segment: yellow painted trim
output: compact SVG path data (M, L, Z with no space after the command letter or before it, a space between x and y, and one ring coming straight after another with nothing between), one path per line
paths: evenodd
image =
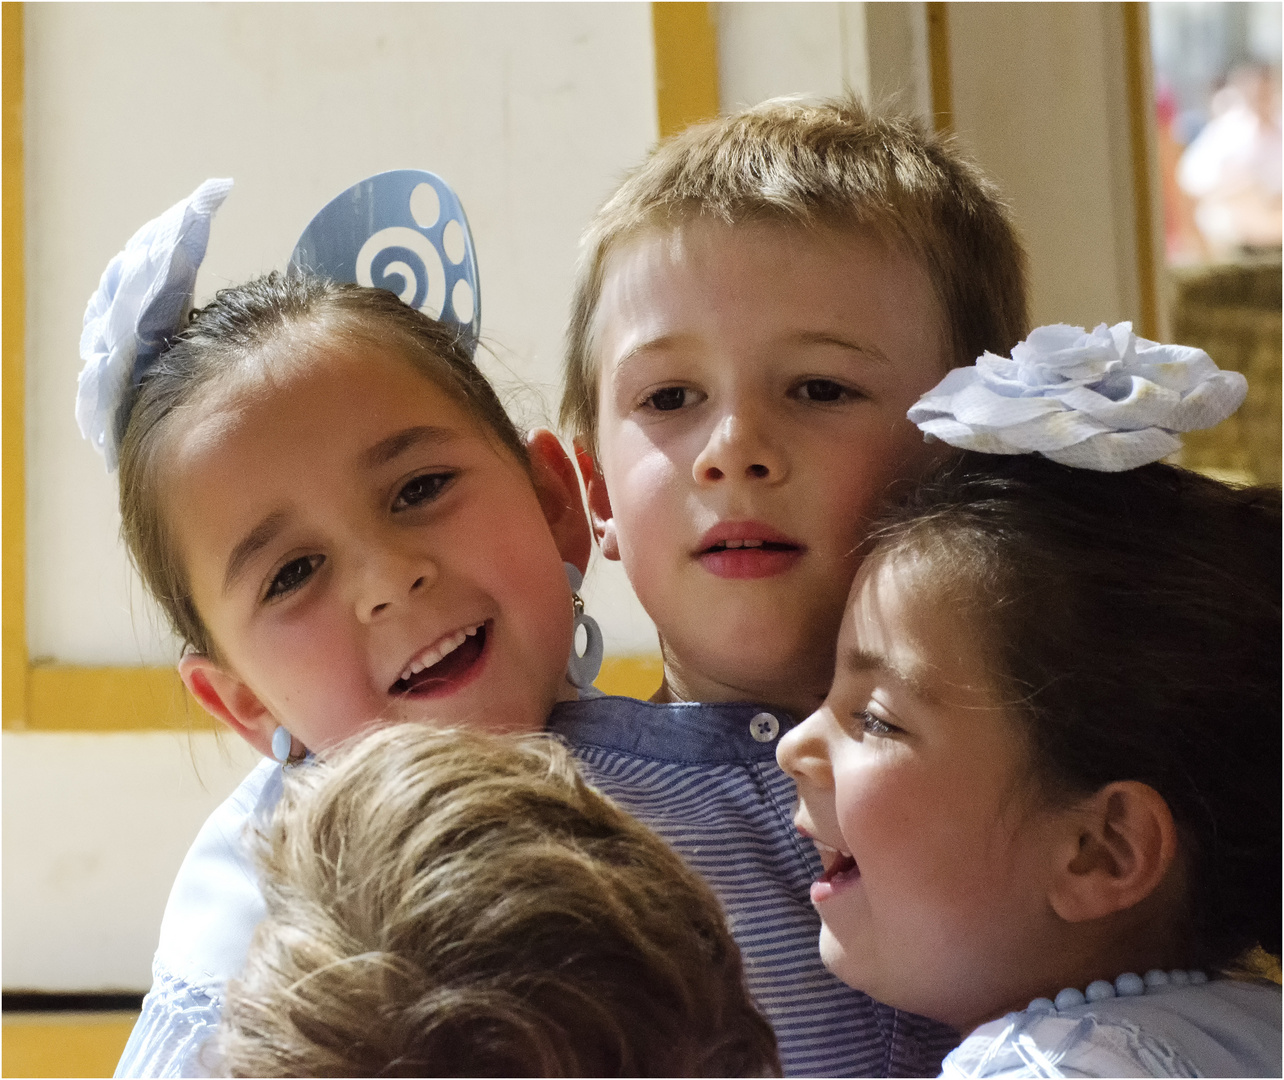
M604 659L601 672L594 685L605 694L638 698L644 700L648 699L659 689L663 676L663 662L658 655L608 657Z
M651 3L655 61L657 112L660 138L666 138L695 123L716 117L719 112L719 79L716 26L710 4L701 2L660 2Z
M98 732L207 729L219 726L186 691L174 669L154 667L86 667L56 664L39 664L29 668L27 730ZM659 656L606 657L596 685L603 693L647 699L659 688L664 670Z
M137 1017L135 1012L112 1013L6 1014L3 1019L3 1048L0 1074L4 1077L107 1077L112 1075Z
M1136 232L1138 295L1137 332L1147 338L1158 339L1161 335L1157 273L1153 160L1155 152L1151 137L1153 121L1153 94L1148 17L1148 6L1144 3L1125 2L1121 5L1124 27L1124 39Z
M931 99L934 128L940 132L953 131L952 75L948 20L948 4L943 2L929 2L925 4L926 13Z
M0 542L3 548L0 576L2 596L0 642L0 718L5 729L22 729L27 715L27 655L25 605L25 220L23 118L24 94L24 11L22 3L10 2L0 5L0 112L2 116L2 146L0 150L0 245L4 251L0 259L0 445L2 494L0 498Z
M217 727L217 723L187 693L175 669L155 667L89 667L49 664L32 666L29 675L29 705L28 730L55 731L93 731L182 730Z

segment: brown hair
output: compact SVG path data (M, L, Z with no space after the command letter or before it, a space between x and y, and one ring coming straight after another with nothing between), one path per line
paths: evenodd
M515 740L404 723L377 730L331 758L290 772L283 801L262 844L267 919L256 930L243 978L229 986L215 1052L224 1076L379 1076L520 1075L663 1076L780 1075L774 1036L747 994L739 954L711 891L661 840L582 782L563 746L545 734Z
M212 657L217 649L193 602L187 576L168 529L160 497L162 468L176 425L205 402L212 390L260 369L267 359L290 345L320 338L363 346L394 347L427 378L458 402L523 465L529 463L523 441L489 383L478 369L455 331L401 302L394 294L299 274L274 272L219 292L208 306L192 311L187 325L132 390L120 414L120 507L123 537L135 567L187 649Z
M881 524L872 560L915 558L914 582L937 602L956 599L992 653L993 673L1029 733L1036 787L1051 801L1074 800L1119 779L1146 782L1166 800L1176 822L1187 870L1189 964L1226 970L1256 944L1277 955L1280 949L1281 865L1281 518L1279 489L1235 488L1162 463L1112 475L1067 467L1034 455L1003 457L966 453L943 466Z
M606 261L613 249L644 228L676 225L702 217L730 224L761 220L811 226L863 227L913 258L927 274L943 315L949 350L955 365L967 365L986 350L1006 355L1027 331L1026 258L1012 223L994 187L951 143L911 117L874 115L852 97L816 104L779 99L683 132L664 143L624 181L596 215L583 239L570 323L561 422L576 438L596 449L598 380L592 338Z

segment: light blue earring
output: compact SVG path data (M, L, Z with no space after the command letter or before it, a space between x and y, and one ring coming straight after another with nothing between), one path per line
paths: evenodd
M293 740L291 733L283 726L278 725L274 731L271 740L272 757L284 767L291 763L291 755Z
M590 688L599 674L604 654L604 642L600 628L595 619L585 613L584 604L579 592L583 582L582 573L572 564L564 562L564 568L571 588L574 611L573 633L571 651L567 667L567 677L573 685L582 690ZM580 627L584 628L586 636L585 652L581 655L578 651L577 641Z

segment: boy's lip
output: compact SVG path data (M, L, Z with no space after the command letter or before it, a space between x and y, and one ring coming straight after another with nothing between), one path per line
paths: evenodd
M390 687L388 693L396 696L421 698L443 696L454 692L473 680L480 672L489 653L488 645L493 625L491 619L467 624L440 637L431 644L412 655Z
M806 551L806 546L764 523L748 520L722 522L707 531L701 538L693 555L705 569L719 577L735 579L768 577L783 573L793 566Z

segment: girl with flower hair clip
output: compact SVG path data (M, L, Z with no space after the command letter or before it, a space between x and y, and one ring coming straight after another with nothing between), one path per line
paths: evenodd
M824 706L780 741L778 761L799 783L798 828L822 850L826 870L811 892L822 921L820 955L842 980L882 1001L953 1025L966 1039L943 1063L946 1076L1280 1076L1281 772L1280 498L1278 490L1233 487L1157 461L1178 447L1176 433L1219 422L1243 401L1243 377L1216 369L1205 353L1139 340L1122 324L1088 333L1071 327L1041 327L1007 358L986 355L972 368L955 370L909 413L925 432L963 449L882 520L853 586L839 641L835 681Z
M591 543L573 466L552 432L519 433L474 361L476 277L469 284L469 317L432 317L410 282L402 295L293 269L222 290L204 308L189 310L212 219L232 183L213 179L137 233L108 267L86 313L77 414L83 432L119 471L122 530L131 558L184 645L178 673L200 704L263 754L265 759L207 821L181 866L163 919L150 992L117 1071L124 1076L192 1075L209 1070L202 1053L218 1022L228 979L239 974L264 905L247 842L282 795L282 769L379 724L409 722L513 734L541 729L555 703L575 700L597 671L573 646L577 589ZM408 225L383 230L400 240L434 217L436 233L404 242L395 253L405 277L415 247L457 272L471 261L425 248L463 218L451 191L432 175L407 171L362 182L377 193L391 181ZM459 281L438 288L461 307ZM318 214L353 206L348 192Z

